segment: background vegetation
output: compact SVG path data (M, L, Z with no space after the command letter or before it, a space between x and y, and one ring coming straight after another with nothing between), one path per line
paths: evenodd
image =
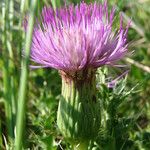
M30 44L30 40L32 32L33 20L34 16L38 16L41 11L43 6L46 5L56 8L64 5L63 0L12 0L1 0L0 3L0 149L12 149L17 129L16 124L16 120L17 114L20 114L22 124L25 128L23 138L24 149L69 149L69 145L61 135L57 129L56 120L57 107L61 91L61 80L57 71L49 68L32 70L27 70L28 62L28 57L22 62L22 49L26 49L28 51ZM120 82L115 90L108 89L99 81L100 85L99 90L99 95L102 99L103 106L108 101L109 105L106 104L110 111L109 113L117 117L117 124L115 119L114 122L114 135L117 143L116 150L149 150L150 148L150 66L150 40L150 8L149 10L150 0L108 0L109 6L115 5L117 10L116 14L118 15L120 11L123 13L123 18L125 25L132 18L131 27L129 30L128 38L129 44L129 51L134 51L132 55L122 61L130 68L127 79ZM98 150L103 146L110 150L105 145L107 141L112 141L112 130L109 134L108 128L107 131L101 130L100 135L94 143L92 147ZM33 16L30 20L31 29L25 37L22 25L23 19L26 13L29 13ZM121 73L120 69L116 69L114 68L109 71L104 68L98 72L103 75L114 77ZM66 0L68 4L72 2L76 4L80 2L80 0ZM115 28L119 26L118 16L115 19ZM94 2L94 0L84 0L87 2Z

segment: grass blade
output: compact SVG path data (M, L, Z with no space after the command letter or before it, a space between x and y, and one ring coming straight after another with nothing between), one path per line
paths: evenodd
M20 85L18 101L18 107L17 118L16 133L17 133L15 141L15 150L20 150L22 147L22 140L24 128L24 122L25 114L26 102L27 84L28 73L28 69L30 50L31 43L33 30L34 22L34 17L37 4L37 0L32 0L31 8L30 12L30 16L28 24L28 28L25 41L25 53L26 55L24 59L23 57L22 64L22 68L20 81Z

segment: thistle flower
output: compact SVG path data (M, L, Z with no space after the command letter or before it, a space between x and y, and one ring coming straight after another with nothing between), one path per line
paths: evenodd
M41 18L42 22L38 21L34 28L31 50L31 59L41 66L31 66L34 67L50 67L59 70L62 78L62 98L59 103L57 118L58 127L65 138L74 144L82 143L86 143L90 140L96 137L100 126L100 105L96 95L95 72L97 68L106 65L114 65L119 60L125 56L127 52L127 38L126 38L128 27L123 30L122 23L122 17L120 20L120 28L117 32L113 32L112 29L114 15L115 9L113 8L109 15L108 11L107 2L105 1L103 5L96 2L88 5L83 2L76 6L72 5L62 8L57 9L54 12L53 8L48 8L44 7L42 13Z
M112 31L112 27L114 15L114 7L109 16L108 11L107 4L106 2L102 5L96 2L93 4L88 5L83 2L76 6L71 5L68 7L57 9L56 12L51 8L44 8L42 12L42 28L40 22L34 29L33 38L31 52L31 59L37 63L42 65L42 67L49 67L53 68L67 72L73 71L77 71L89 68L96 68L100 67L104 65L112 65L122 58L126 54L127 50L126 38L127 30L122 29L122 18L121 21L120 30L116 34Z

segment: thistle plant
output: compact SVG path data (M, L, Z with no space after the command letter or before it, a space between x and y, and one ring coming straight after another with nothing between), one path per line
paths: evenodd
M100 103L97 97L96 80L96 74L97 68L107 65L115 66L118 60L122 59L127 53L127 35L128 27L123 30L122 22L122 18L120 18L120 29L117 31L112 31L115 10L113 7L109 14L107 3L106 1L102 4L96 2L93 4L87 4L83 2L76 6L72 5L67 6L54 10L51 8L44 7L40 19L36 21L33 33L30 58L39 65L30 67L34 68L38 68L42 67L53 68L58 70L62 79L62 91L57 114L57 122L58 128L65 139L76 149L86 150L90 141L95 139L97 137L101 123L101 110ZM27 20L25 20L25 28L27 28Z

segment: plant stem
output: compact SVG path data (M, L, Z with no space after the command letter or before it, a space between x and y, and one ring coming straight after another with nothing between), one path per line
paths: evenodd
M16 101L15 101L16 99L15 98L16 88L14 83L15 81L16 74L14 72L15 68L14 61L15 63L13 49L12 45L13 41L13 29L14 21L13 23L14 17L14 2L13 0L9 0L9 18L8 16L9 20L9 35L7 37L7 46L9 53L9 59L10 57L9 66L10 70L12 70L10 74L13 74L10 77L10 94L11 92L10 96L11 94L10 100L11 98L11 104L12 120L13 130L14 132L16 117ZM14 134L13 137L14 139Z
M5 102L4 100L5 108L5 112L7 125L8 137L8 141L11 142L14 136L13 127L12 110L11 103L12 105L11 98L11 90L9 70L9 62L10 60L8 58L8 54L10 54L10 52L7 45L8 41L8 37L7 34L8 36L9 26L10 26L9 23L9 19L8 15L9 13L9 9L8 4L9 4L8 0L6 0L3 4L4 6L2 8L3 24L2 31L3 35L2 33L2 38L3 52L2 50L3 58L3 69L2 67L3 73L3 78L4 92Z
M52 6L55 11L56 8L56 0L51 0Z
M20 81L20 85L18 101L17 121L16 128L17 133L15 141L15 150L21 150L22 148L22 140L24 128L24 121L25 115L26 101L25 103L26 97L27 87L28 71L28 67L30 55L30 51L31 45L32 37L34 22L34 18L37 2L37 0L32 0L30 15L26 37L25 44L25 58L23 58L22 64L22 68Z

